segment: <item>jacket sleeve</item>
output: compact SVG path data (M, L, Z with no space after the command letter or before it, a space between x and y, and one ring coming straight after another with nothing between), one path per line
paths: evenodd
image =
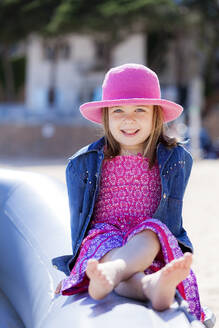
M66 182L68 194L69 207L70 213L71 234L72 242L73 253L74 253L75 245L76 242L79 234L79 226L80 226L79 222L80 214L82 210L83 198L84 193L83 184L78 174L74 168L73 162L71 161L67 164L66 171Z
M73 199L74 190L73 185L74 187L74 180L72 166L71 162L70 160L66 168L66 180L68 195L69 204L70 212L70 218L71 222L72 222L74 215L75 210L73 204L71 200ZM69 255L65 255L57 257L52 259L52 264L59 270L63 272L68 276L69 276L71 271L70 266L71 261L72 263L73 255L71 254ZM72 224L71 224L71 239L73 234L74 236L74 232L72 232L73 227L73 231L75 229L75 225L72 226ZM74 244L72 240L72 249Z
M72 201L71 201L73 197L73 187L74 183L73 178L73 170L71 161L70 160L66 168L66 181L68 196L69 206L70 210L70 214L72 215L74 211L74 207L72 205Z
M183 169L184 174L183 177L184 177L183 186L184 186L183 193L182 197L183 197L188 183L192 168L193 163L193 159L190 153L182 146L180 146L181 153L179 161L183 162L184 171ZM191 241L187 234L187 231L182 227L181 232L177 239L178 239L179 244L183 252L183 253L188 251L193 253L194 249ZM183 223L183 218L182 220L182 225Z
M184 195L186 187L188 183L192 168L193 162L193 160L191 155L182 145L181 148L183 153L182 156L184 159L184 164L185 162L184 169L184 190L183 195Z

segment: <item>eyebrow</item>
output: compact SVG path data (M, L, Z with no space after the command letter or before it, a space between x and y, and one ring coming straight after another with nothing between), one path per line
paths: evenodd
M134 107L139 107L137 108L141 107L148 108L149 106L153 106L151 105L146 106L148 105L137 105Z
M146 108L148 108L148 106L153 106L151 105L146 106L148 105L134 105L136 109L137 108L143 108L141 107ZM117 108L124 108L124 106L120 105L122 106L114 106L110 107L110 109Z

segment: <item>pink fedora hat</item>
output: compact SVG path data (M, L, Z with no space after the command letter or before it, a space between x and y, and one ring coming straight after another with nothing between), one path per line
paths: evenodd
M80 106L80 111L85 118L93 122L101 124L102 122L102 107L108 107L124 105L159 105L162 107L164 116L164 122L169 122L179 117L183 110L183 109L180 105L168 100L162 99L161 98L160 86L158 78L155 72L143 65L137 64L126 64L110 69L105 76L102 86L102 100L90 102L84 104Z

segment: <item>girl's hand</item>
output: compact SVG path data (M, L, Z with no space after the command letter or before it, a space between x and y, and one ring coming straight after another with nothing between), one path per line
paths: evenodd
M62 286L62 281L60 281L56 288L55 293L55 294L59 294Z

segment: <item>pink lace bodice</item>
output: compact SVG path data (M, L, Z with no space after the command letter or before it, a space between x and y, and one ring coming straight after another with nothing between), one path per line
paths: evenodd
M104 160L102 170L99 193L94 210L94 223L101 222L112 222L121 224L123 220L125 225L127 222L131 224L134 217L135 224L148 217L152 217L158 206L161 195L161 187L159 171L157 163L150 171L148 160L140 155L117 156L110 160Z

